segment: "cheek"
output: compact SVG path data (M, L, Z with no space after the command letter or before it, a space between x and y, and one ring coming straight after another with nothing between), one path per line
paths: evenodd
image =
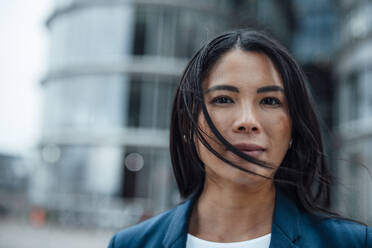
M218 162L218 158L213 155L202 143L198 138L195 138L195 145L199 158L203 163L205 167L206 171L208 171L209 175L212 171L213 175L216 169L214 165L217 165L219 161ZM207 142L216 150L220 153L217 146L212 142L210 141L212 140L205 135L203 135Z
M218 152L218 153L223 155L224 151L221 144L220 144L215 136L211 130L203 115L204 114L200 114L198 120L198 124L201 130L201 134L212 148ZM210 164L213 160L212 164L213 164L219 159L214 156L211 151L208 150L196 136L195 135L194 140L194 141L199 157L204 164ZM211 115L211 118L216 126L215 121ZM215 127L219 130L217 126Z
M221 134L231 125L231 121L235 118L236 118L236 109L234 108L216 108L208 106L207 107L208 113L210 117L213 122L214 126L218 129ZM201 119L205 121L204 117L201 113L202 118ZM205 124L208 128L208 124L205 122L204 126Z
M288 151L289 143L291 136L291 121L288 115L283 113L271 116L270 120L266 120L265 130L267 135L270 143L270 151L268 159L271 163L272 162L277 165L280 165L287 151Z
M282 144L288 141L288 143L291 136L291 121L289 115L285 113L278 113L276 114L271 116L265 120L265 128L268 132L269 136L276 145L278 145L277 142L279 142Z
M279 133L282 134L283 138L290 138L291 136L291 121L288 115L281 115L278 121L278 125Z
M198 120L198 124L201 130L204 137L208 142L212 146L220 143L218 141L217 139L209 126L203 114L201 113L199 116ZM221 119L221 115L217 114L216 113L216 112L211 111L210 110L209 115L216 129L223 135L223 125L220 124L225 122Z
M210 138L212 133L205 119L203 114L199 114L198 121L198 127L199 127L201 131L200 131L201 133L208 143L210 143ZM194 138L194 142L196 146L197 151L201 160L204 162L203 159L205 156L207 148L203 145L197 136L195 134Z
M202 134L204 133L208 134L209 137L211 134L211 131L208 125L206 120L205 119L203 114L199 114L198 121L198 126L201 130ZM198 142L198 140L195 136L195 142ZM204 135L204 136L206 139L209 138Z

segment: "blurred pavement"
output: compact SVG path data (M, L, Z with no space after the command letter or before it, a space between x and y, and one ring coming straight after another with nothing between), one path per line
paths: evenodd
M83 229L75 227L64 227L48 224L41 227L33 227L29 222L6 218L4 219L0 219L0 248L79 248L103 248L107 247L109 240L115 231L88 229Z

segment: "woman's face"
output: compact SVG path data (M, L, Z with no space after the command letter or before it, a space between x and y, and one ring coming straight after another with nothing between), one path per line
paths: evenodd
M251 156L274 165L276 170L266 169L255 164L250 163L227 150L212 133L201 112L198 121L200 126L208 135L204 135L208 142L218 153L232 162L242 167L265 176L273 177L277 168L281 163L288 149L291 136L291 121L288 111L288 107L280 74L277 71L270 59L263 53L243 51L239 49L234 49L225 54L214 66L203 83L203 87L205 102L208 112L215 126L225 139L243 152ZM215 156L198 140L196 145L200 158L205 165L207 176L213 174L214 178L246 184L265 179L255 176L234 168L223 162Z

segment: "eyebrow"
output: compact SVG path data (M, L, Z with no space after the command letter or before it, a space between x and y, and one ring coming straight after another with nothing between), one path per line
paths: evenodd
M259 88L258 88L256 92L259 93L263 93L267 92L276 91L284 92L284 89L282 87L274 85L270 86L266 86Z
M229 85L217 85L208 89L203 93L206 94L212 91L221 90L225 90L234 92L239 93L239 89L233 86ZM276 91L284 92L284 90L282 87L274 85L270 85L272 86L266 86L258 88L256 92L258 93L262 93Z
M203 93L206 94L212 91L219 90L225 90L239 93L239 92L238 88L234 87L235 86L225 85L218 85L214 86L208 89Z

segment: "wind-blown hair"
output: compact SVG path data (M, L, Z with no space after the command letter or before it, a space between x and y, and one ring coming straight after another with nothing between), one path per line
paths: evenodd
M273 169L272 165L249 156L238 150L221 135L214 125L207 111L203 97L202 84L211 69L222 56L233 49L239 49L243 51L258 52L266 55L273 63L281 76L284 88L284 92L288 103L289 113L292 123L292 138L293 142L286 154L273 179L258 175L274 181L276 185L301 208L306 211L312 213L318 212L329 213L331 176L326 163L320 129L306 81L304 73L294 59L283 46L260 32L247 30L235 30L220 35L198 50L186 67L176 90L172 111L170 133L170 149L172 165L181 197L186 198L192 194L201 191L205 180L205 170L203 162L199 158L195 144L196 139L200 140L213 154L231 166L249 173L254 173L233 163L217 153L205 139L205 135L198 125L198 116L202 113L215 137L227 149L248 161L269 169Z

